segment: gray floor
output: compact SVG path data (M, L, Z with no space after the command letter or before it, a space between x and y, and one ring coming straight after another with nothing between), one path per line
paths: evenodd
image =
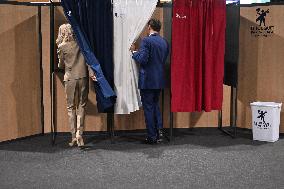
M144 137L140 134L131 134L117 138L115 144L111 144L105 137L87 136L88 148L84 150L67 147L68 136L57 136L57 143L55 147L50 147L50 136L36 137L13 142L0 144L0 188L22 189L43 188L79 188L95 189L104 188L159 188L163 189L170 188L238 188L284 188L284 138L275 143L256 142L251 140L250 132L240 132L237 139L233 139L223 134L216 129L195 129L177 133L175 141L171 144L149 146L139 143Z

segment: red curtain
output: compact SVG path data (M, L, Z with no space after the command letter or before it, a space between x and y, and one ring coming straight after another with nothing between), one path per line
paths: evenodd
M171 74L172 109L173 112L186 112L219 110L222 108L223 94L224 57L225 47L226 6L225 0L174 0L173 9L172 54Z

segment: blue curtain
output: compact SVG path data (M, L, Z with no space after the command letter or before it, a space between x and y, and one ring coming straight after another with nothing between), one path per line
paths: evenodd
M79 46L85 58L88 65L90 65L96 74L98 82L94 82L97 100L98 111L102 113L105 112L113 112L113 106L115 102L116 96L113 89L114 82L113 75L113 17L111 0L62 0L62 5L66 16L73 29Z

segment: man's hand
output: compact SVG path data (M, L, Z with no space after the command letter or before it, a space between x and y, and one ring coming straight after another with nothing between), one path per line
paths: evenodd
M135 44L132 44L129 50L132 52L135 51L136 47Z
M93 81L97 81L97 79L95 75L91 76L90 76Z

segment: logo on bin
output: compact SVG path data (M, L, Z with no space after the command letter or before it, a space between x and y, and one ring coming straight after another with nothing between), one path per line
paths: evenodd
M269 9L265 10L258 8L256 10L256 23L259 25L255 26L251 26L251 35L254 35L256 37L262 36L266 37L271 36L274 32L274 26L267 26L266 22L266 18L269 13L270 13Z
M257 119L259 119L259 121L254 121L254 125L258 128L260 129L264 129L266 130L270 128L271 126L271 124L265 121L265 116L267 113L267 111L264 111L258 110L258 115Z

